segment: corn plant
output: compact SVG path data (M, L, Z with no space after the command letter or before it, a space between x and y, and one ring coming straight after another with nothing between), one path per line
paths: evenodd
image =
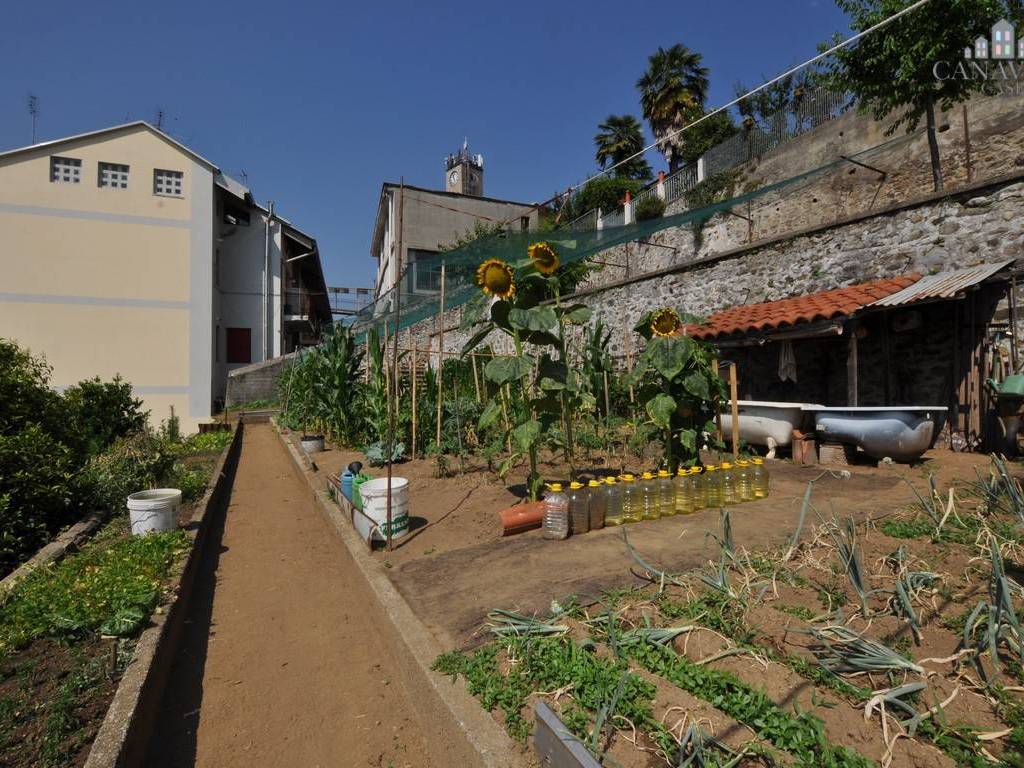
M872 639L865 634L855 632L844 626L834 624L821 627L809 627L806 631L812 635L817 644L810 648L822 666L832 674L847 673L857 674L866 673L908 671L924 675L924 669L887 646Z

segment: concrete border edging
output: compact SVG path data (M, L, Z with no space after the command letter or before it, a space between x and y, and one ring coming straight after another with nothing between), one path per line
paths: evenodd
M441 765L476 766L483 768L521 768L532 763L521 746L516 743L461 685L454 684L450 678L431 670L432 663L443 651L367 550L366 545L337 506L326 497L326 492L316 489L307 473L302 456L273 420L273 426L292 461L292 470L310 488L312 503L339 535L375 599L367 601L367 608L376 612L385 625L392 629L384 639L389 655L401 672L403 685L415 705L425 732L441 732L450 750Z
M124 768L144 765L146 752L182 631L197 573L206 548L212 514L230 490L239 456L244 425L238 424L235 428L232 440L218 458L203 498L187 532L193 542L174 586L175 595L160 613L154 613L148 626L139 637L133 657L122 677L88 755L84 768Z

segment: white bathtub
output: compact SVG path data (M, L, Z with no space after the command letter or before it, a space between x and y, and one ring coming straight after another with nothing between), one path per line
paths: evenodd
M940 406L841 407L807 406L805 410L813 413L816 431L823 439L856 445L873 458L880 459L888 457L900 462L910 462L917 459L932 446L948 409Z
M739 437L749 444L766 446L769 450L768 457L774 457L776 446L785 446L791 443L793 429L800 427L806 410L823 407L813 404L765 401L753 401L739 400L738 404L739 418ZM732 420L730 410L727 403L721 416L724 439L730 440L732 432Z

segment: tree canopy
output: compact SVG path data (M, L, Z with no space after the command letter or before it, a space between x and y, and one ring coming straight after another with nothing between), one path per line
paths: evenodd
M594 137L596 161L602 169L622 163L615 168L614 175L627 178L647 180L652 177L651 167L643 156L632 157L644 149L644 137L641 123L633 115L610 115L598 127L598 132Z
M667 49L660 47L649 58L647 71L637 80L637 87L640 92L642 111L652 130L660 150L673 171L682 164L681 150L687 138L686 133L675 136L669 135L691 122L702 114L709 86L708 69L702 65L702 56L681 44L676 44Z

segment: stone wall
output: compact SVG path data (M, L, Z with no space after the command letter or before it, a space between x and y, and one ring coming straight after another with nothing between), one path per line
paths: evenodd
M250 365L230 371L227 379L226 408L256 401L274 401L277 397L277 382L287 365L301 353L297 351L263 362Z
M735 210L752 221L721 212L704 225L699 248L690 225L665 229L652 236L649 243L632 243L603 251L595 257L606 263L581 286L580 296L598 311L612 331L612 350L620 356L636 350L631 329L640 315L652 306L669 305L703 316L731 306L788 297L912 271L931 273L976 263L1018 257L1022 240L1022 190L1016 172L1024 179L1024 96L975 99L967 105L972 175L968 185L963 110L959 107L939 118L939 143L947 195L933 194L927 144L923 134L885 136L885 125L852 111L738 169L735 195L835 162L832 169L754 200ZM402 333L402 345L437 351L438 318L431 318ZM445 351L457 352L471 334L458 330L461 309L444 313ZM856 164L835 160L840 155L851 156L885 172L885 176ZM503 336L489 340L497 351L509 351ZM684 200L672 205L669 214L685 209Z

